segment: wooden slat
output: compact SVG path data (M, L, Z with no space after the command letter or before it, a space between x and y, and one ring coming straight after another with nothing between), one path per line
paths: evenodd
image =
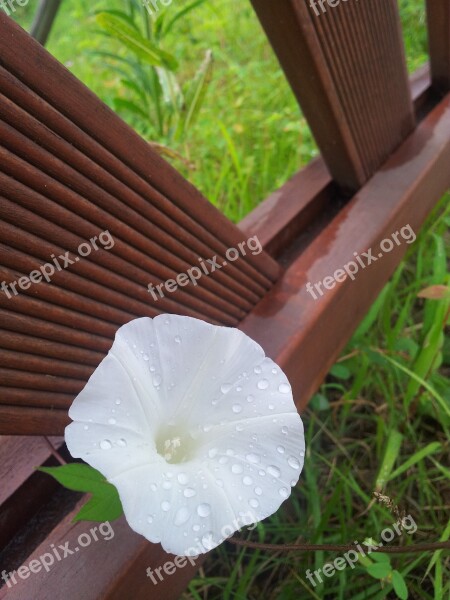
M373 247L374 256L380 240L387 238L407 224L417 233L430 210L450 185L450 93L422 122L417 129L400 147L365 186L352 199L297 259L293 261L275 286L238 327L259 342L269 356L280 364L291 381L297 406L301 410L318 387L359 323L400 261L408 246L405 242L357 274L354 281L348 279L329 290L316 300L306 290L307 283L323 281L354 258L353 252L362 253Z
M428 28L428 38L432 80L434 88L442 93L447 93L450 89L450 4L449 0L426 0Z
M334 8L325 3L325 13L317 4L316 9L307 2L288 0L276 3L271 0L251 0L256 12L270 40L310 126L333 178L344 190L355 191L361 187L414 128L415 123L406 68L396 0L385 0L381 2L342 2Z
M71 422L66 409L45 409L29 407L20 407L0 404L0 429L3 435L17 435L17 431L21 431L21 435L35 436L40 431L39 435L54 435L54 431L64 432L64 428ZM0 393L4 388L0 386Z
M87 88L3 13L0 16L0 64L12 73L58 111L125 165L127 175L130 169L151 186L171 201L207 231L209 240L213 236L222 243L214 242L213 249L218 248L220 253L224 248L235 247L243 240L238 228L234 226L173 168L150 149L149 145L122 121ZM274 281L278 276L280 268L268 255L262 253L258 255L248 255L242 260L241 270L257 281ZM108 169L119 178L119 171ZM133 187L127 176L124 183ZM18 44L22 52L14 52ZM86 149L80 148L86 154Z

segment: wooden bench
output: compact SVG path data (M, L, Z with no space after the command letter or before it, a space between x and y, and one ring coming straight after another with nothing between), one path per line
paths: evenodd
M257 340L289 376L298 408L303 409L404 254L404 244L315 300L306 290L306 283L322 281L351 260L354 252L363 253L407 224L417 232L435 203L450 186L450 0L427 0L431 61L409 80L406 69L396 0L346 2L318 16L311 5L297 0L252 0L255 9L321 149L321 155L256 208L235 227L168 163L8 17L0 13L0 280L11 284L65 251L74 262L79 244L108 229L115 241L114 248L99 250L52 276L51 281L33 285L10 298L0 291L0 452L2 475L2 538L1 569L13 570L46 552L52 544L71 542L88 529L88 523L70 523L80 497L62 490L33 467L56 463L55 448L68 458L61 437L72 400L108 350L117 327L135 317L170 311L240 328ZM0 597L44 599L64 595L70 598L177 598L198 567L188 564L154 588L145 571L171 559L160 548L135 535L122 518L114 523L115 539L93 543L76 556L0 590ZM258 256L250 253L192 286L187 286L157 301L147 291L148 282L156 285L215 255L224 260L225 253L256 234L265 248Z

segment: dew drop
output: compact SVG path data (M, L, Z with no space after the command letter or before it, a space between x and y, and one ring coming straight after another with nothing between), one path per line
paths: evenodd
M211 448L210 450L209 448L208 455L210 459L216 458L215 457L218 453L218 449L216 448Z
M280 475L281 473L279 468L275 466L271 465L267 467L267 470L268 474L276 478L280 477Z
M84 431L85 429L87 431L89 428L88 424L87 426L86 424L84 427Z
M258 486L254 488L254 491L256 495L261 496L263 492L262 493L262 488Z
M156 369L155 368L152 364L149 368L151 373L155 372Z
M167 481L164 481L162 485L163 489L167 489L165 490L171 489L172 485L171 482Z
M151 524L153 522L153 518L152 516L148 516L147 518L147 522Z
M116 424L116 422L117 422L115 418L109 418L108 421L108 423L112 425Z
M196 495L196 491L192 488L186 488L183 493L186 498L188 498L192 497Z
M237 414L241 412L242 410L242 406L239 404L234 404L232 407L233 412Z
M283 498L287 498L289 495L288 489L284 487L283 487L279 489L279 495L283 497Z
M219 460L219 464L221 464L222 465L227 463L228 462L228 458L224 456L222 456Z
M122 438L117 441L117 445L120 447L126 447L127 445L126 439Z
M170 509L171 506L169 501L164 501L161 503L161 507L164 512L168 512Z
M105 439L100 442L100 448L104 450L107 450L112 448L112 444L109 440Z
M174 525L177 526L181 526L185 524L189 519L190 518L190 514L189 510L185 507L181 507L176 513L174 520Z
M148 354L143 354L143 357L144 361L149 361L149 357Z
M235 430L239 432L243 431L244 428L242 424L238 424L235 429L237 429Z
M200 526L198 524L194 524L196 525L193 525L193 531L198 532L200 530Z
M268 406L269 410L274 410L275 406L273 404L269 404Z
M256 366L255 368L254 366L254 373L259 374L261 374L262 370L260 366Z
M211 508L209 504L203 503L197 507L197 512L199 516L205 518L209 516L211 512Z
M253 508L257 508L259 505L259 503L257 499L255 499L253 498L249 500L249 505Z
M121 403L121 399L119 398L118 398L115 400L115 404L118 405L122 404Z
M242 387L241 386L237 386L236 389L237 392L241 392L242 391Z
M225 394L231 389L232 385L233 384L226 383L221 385L220 389L223 394Z
M259 470L258 474L262 477L266 475L266 472L263 470Z
M284 435L288 435L288 428L285 426L284 425L281 429L282 434Z
M246 460L251 463L258 463L260 459L259 455L252 453L246 455Z
M295 457L291 456L288 459L288 463L291 468L296 469L300 469L300 465L298 461Z
M162 383L162 377L159 375L154 375L152 381L154 386L157 387Z
M243 468L242 465L238 464L233 464L231 468L232 473L236 474L240 474L243 472Z
M272 374L276 375L278 372L276 368L272 368Z
M181 344L182 341L180 336L176 335L174 339L175 343L180 344Z
M247 401L250 403L254 401L254 396L250 395L247 396Z
M186 474L184 473L179 473L177 476L177 478L178 482L182 485L184 485L188 483L188 478Z
M253 482L252 478L248 476L244 476L243 481L244 485L248 486L252 484Z
M153 482L150 486L150 488L152 491L156 491L157 489L157 485L154 483Z
M202 538L201 542L204 548L208 550L211 550L214 546L215 545L212 532L207 532Z
M291 390L291 386L287 383L281 383L278 388L278 391L283 394L288 394Z
M280 445L281 446L277 446L277 450L280 454L284 454L285 453L285 449L284 447Z
M258 389L263 390L267 389L269 387L269 383L267 379L261 379L257 384Z

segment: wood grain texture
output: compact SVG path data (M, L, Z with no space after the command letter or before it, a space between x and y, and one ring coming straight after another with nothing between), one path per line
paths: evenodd
M432 80L434 88L445 95L450 89L450 0L426 0L427 11L428 37L431 71Z
M385 0L381 2L342 2L333 8L325 3L326 13L316 6L316 10L307 2L284 0L275 3L271 0L252 0L253 6L274 49L305 115L333 178L343 190L357 191L414 128L415 123L406 67L396 0Z

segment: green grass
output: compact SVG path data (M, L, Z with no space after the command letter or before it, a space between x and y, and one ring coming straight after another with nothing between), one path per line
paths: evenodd
M279 543L301 541L345 543L370 537L379 541L381 532L395 521L394 511L372 497L378 481L380 491L417 523L417 532L394 541L399 542L448 539L448 456L449 422L446 412L450 403L450 338L442 332L447 301L417 298L418 291L432 285L449 283L447 269L450 218L449 196L445 196L343 354L304 416L308 449L304 472L289 501L249 536L254 540ZM192 162L192 169L175 163L204 194L235 222L241 218L317 153L316 145L248 2L211 0L177 25L162 47L175 54L180 63L179 77L186 82L192 77L209 47L215 55L214 76L198 123L174 149ZM369 575L367 563L346 569L314 588L305 577L306 569L317 569L337 554L320 552L280 554L242 549L226 544L213 552L183 598L215 600L292 599L354 600L396 598L388 577L380 581ZM116 94L126 94L115 71L90 53L100 49L120 53L119 46L97 33L92 11L124 5L117 0L65 0L47 47L109 105ZM404 576L412 599L440 600L448 597L448 558L443 553L391 556L391 566ZM423 0L400 1L408 68L411 72L426 60L426 33ZM124 117L149 138L152 127L124 113ZM35 6L31 4L17 12L18 20L28 25ZM153 139L164 145L166 139Z

